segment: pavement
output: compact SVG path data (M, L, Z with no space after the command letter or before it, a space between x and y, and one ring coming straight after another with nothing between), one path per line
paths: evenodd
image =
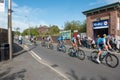
M63 76L61 75L57 72L48 66L38 61L31 55L30 51L23 49L23 46L20 46L16 44L15 43L14 50L13 56L14 56L12 60L1 61L0 64L0 80L68 80Z

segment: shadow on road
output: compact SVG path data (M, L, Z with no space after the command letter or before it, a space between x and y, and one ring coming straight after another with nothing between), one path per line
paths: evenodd
M0 74L0 79L9 73L10 73L10 72L12 68L10 67L6 69L7 70L1 73ZM0 71L1 71L1 70L0 69Z
M8 68L7 70L1 73L0 74L0 80L24 80L24 76L25 78L24 74L26 71L27 70L23 69L22 70L11 74L10 71L11 73L12 68Z
M70 72L71 73L65 73L68 74L70 76L70 80L109 80L103 76L94 76L90 77L84 76L80 77L76 75L75 71L71 69Z
M28 51L24 50L22 46L17 44L18 43L14 43L13 46L13 57L19 56L20 55L26 52Z

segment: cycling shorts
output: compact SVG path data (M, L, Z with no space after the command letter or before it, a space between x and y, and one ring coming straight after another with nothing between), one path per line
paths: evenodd
M97 48L99 51L104 49L104 44L101 44L97 45Z

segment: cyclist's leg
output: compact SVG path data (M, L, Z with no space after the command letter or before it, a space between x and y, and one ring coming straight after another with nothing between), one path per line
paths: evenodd
M76 44L76 45L75 48L76 46L76 51L78 51L78 44Z
M48 49L49 47L50 41L48 41L47 46Z
M97 44L98 52L98 53L96 61L99 63L100 63L100 60L99 59L102 52L102 48L98 45Z
M75 51L75 43L74 44L73 42L72 47Z

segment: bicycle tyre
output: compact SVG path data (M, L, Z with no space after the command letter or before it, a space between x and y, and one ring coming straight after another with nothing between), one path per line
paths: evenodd
M69 56L73 56L72 53L73 48L72 47L68 49L68 54Z
M59 51L59 47L61 46L57 45L57 51Z
M53 50L54 48L53 44L50 44L50 49Z
M46 47L46 44L45 43L41 43L42 48L43 47Z
M95 61L97 57L98 51L94 51L90 54L92 55L90 56L92 61Z
M105 59L106 63L109 67L114 68L118 66L119 62L119 60L117 56L113 54L107 54ZM115 60L113 61L113 58L117 60L116 61L117 62L113 64L111 63L115 61Z
M66 47L64 46L63 45L62 50L65 54L66 52Z
M85 52L82 50L78 50L77 55L78 59L83 60L85 59Z

